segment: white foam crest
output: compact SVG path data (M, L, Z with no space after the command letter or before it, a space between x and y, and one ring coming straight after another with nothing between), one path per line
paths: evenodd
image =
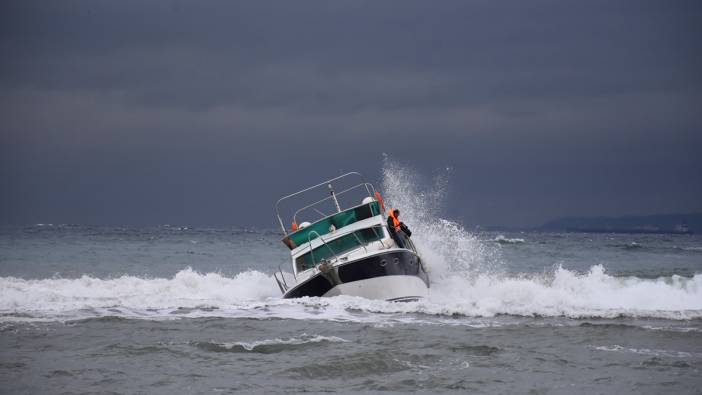
M690 327L668 326L657 326L645 325L641 327L653 331L675 332L682 333L698 332L702 332L702 328Z
M551 275L510 276L480 275L472 279L456 276L442 278L433 286L430 301L441 307L444 313L452 312L473 316L493 316L503 314L522 316L562 316L574 318L599 317L603 318L628 317L655 317L673 319L702 318L702 275L697 275L692 278L677 276L648 279L633 277L615 277L606 274L603 266L595 265L584 275L558 267Z
M618 345L613 345L611 346L591 346L592 349L600 351L617 352L622 352L638 354L650 356L677 358L702 358L702 353L689 352L683 351L678 351L655 349L626 347Z
M463 325L486 325L474 318L488 318L504 315L531 317L607 318L630 317L660 318L681 320L702 318L702 274L691 278L676 276L656 279L624 278L606 275L602 266L595 266L587 274L580 274L560 268L550 275L512 277L491 275L481 275L468 279L462 276L447 276L432 284L429 298L418 302L399 303L378 301L349 297L300 299L296 302L284 301L280 303L299 303L298 307L314 308L316 317L303 314L307 318L326 319L343 321L452 323L444 319ZM294 314L289 314L290 319L301 312L297 309ZM466 320L455 320L462 316Z
M602 266L595 266L588 273L580 274L559 267L553 274L515 277L491 275L482 275L469 279L462 276L451 276L445 277L433 284L428 299L416 302L401 303L378 301L349 297L302 299L298 303L324 308L324 314L318 314L319 318L371 322L408 322L449 323L443 319L448 316L456 324L485 325L474 318L488 318L504 315L528 317L609 318L627 317L658 318L681 320L702 318L702 274L690 278L676 276L654 279L642 279L634 277L616 277L607 275ZM465 322L455 319L464 316Z
M0 278L0 314L28 314L34 316L59 316L66 314L73 316L82 311L88 316L101 315L109 315L109 309L116 313L130 310L137 314L152 311L227 305L249 300L258 300L280 294L272 277L258 271L245 271L230 279L217 273L201 274L189 268L180 271L172 278L143 278L132 276L126 276L110 279L101 279L85 275L76 279L65 279L61 278L30 280L11 277Z
M372 300L356 297L281 299L271 277L259 272L246 271L230 279L215 273L199 274L189 269L181 271L171 279L146 279L128 276L104 280L85 276L77 279L24 280L15 278L0 278L0 322L30 322L40 320L69 320L108 316L150 319L166 319L206 317L303 319L348 322L364 322L376 324L415 323L490 326L497 324L483 319L499 316L594 318L641 317L684 320L702 318L702 274L689 278L676 276L653 279L608 276L602 266L594 266L588 273L582 274L559 268L549 275L505 276L482 274L469 278L461 275L445 276L433 283L428 299L416 302L401 303Z
M522 244L526 242L526 240L522 238L508 238L503 235L499 235L495 237L494 241L503 244Z
M227 349L231 349L238 346L243 348L248 351L253 351L256 347L272 345L299 345L313 343L329 342L332 343L344 343L349 341L340 337L334 336L310 335L303 333L302 336L283 339L278 338L272 339L268 339L250 342L238 342L212 343Z

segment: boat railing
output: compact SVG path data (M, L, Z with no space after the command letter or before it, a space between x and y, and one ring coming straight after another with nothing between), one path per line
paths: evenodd
M311 209L315 211L321 215L321 219L325 218L336 213L328 214L320 211L314 207L322 203L333 199L332 195L326 197L308 205L301 208L296 211L293 216L293 222L297 223L297 215L302 212L306 210ZM364 182L353 186L344 190L335 193L336 196L340 196L351 191L364 187L365 187L369 197L375 195L375 190L372 184Z
M323 244L325 246L329 249L336 259L338 261L339 259L337 254L336 253L319 234L315 231L311 231L308 235L308 240L310 252L310 254L312 261L312 267L316 269L316 263L314 257L314 250L312 247L312 243L311 243L313 239L310 238L313 233L316 234L319 239Z
M356 233L356 231L354 231L351 233L355 238L357 242L358 242L360 246L362 246L366 254L368 253L368 251L365 243L362 242ZM376 235L378 234L374 232Z
M282 197L276 202L275 207L276 215L284 235L288 235L286 228L280 214L280 204L284 201L309 191L325 186L329 186L331 192L331 196L327 196L326 198L308 205L297 211L293 217L294 219L300 211L311 208L320 203L331 199L337 206L338 211L341 211L335 195L340 195L354 189L365 186L368 196L374 196L375 190L372 184L365 182L362 175L357 172L350 172L322 182L299 191ZM333 187L333 183L348 177L352 177L353 176L359 177L361 179L361 183L338 193L335 193ZM323 215L325 214L315 208L318 213Z
M418 252L415 245L411 239L411 238L407 236L403 236L403 240L410 248L410 249L416 253Z
M289 287L288 286L283 273L282 268L280 263L278 267L278 272L274 272L274 277L282 293L285 293ZM294 272L292 276L295 276ZM279 276L280 274L280 278L279 280Z
M404 232L398 232L398 237L402 238L403 243L405 244L405 248L409 249L416 253L418 253L418 251L415 245L411 239L410 237L405 235ZM388 232L391 236L393 231L387 226L385 226L385 228Z

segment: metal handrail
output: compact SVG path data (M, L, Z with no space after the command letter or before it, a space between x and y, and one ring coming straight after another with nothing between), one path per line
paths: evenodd
M310 239L310 238L313 233L317 235L317 239L318 237L322 243L330 250L338 262L339 258L335 251L329 246L319 233L313 230L309 232L308 236L308 240L310 251L310 255L312 259L312 264L313 268L315 267L314 250L312 247L311 243L312 239Z
M414 243L409 236L402 236L404 237L404 241L409 244L410 248L410 249L416 253L418 253L418 252Z
M348 176L354 175L359 176L364 183L363 177L360 173L356 172L349 172L334 178L325 181L315 185L285 196L280 198L276 203L275 206L276 215L284 235L288 235L286 229L280 216L279 206L282 201L324 185L329 184L333 182Z
M282 293L285 293L289 287L285 279L284 275L282 271L281 265L278 266L279 271L278 272L274 272L274 277L279 286L280 289ZM280 274L280 279L278 278L278 274ZM293 275L295 276L294 272Z
M376 226L372 226L371 229L372 229L374 233L377 238L383 245L384 247L384 243L382 241L383 237L379 235L378 234L377 229L376 231ZM382 225L383 226L382 224L380 228L382 229Z
M359 244L359 245L363 247L365 252L368 253L367 247L366 246L360 239L356 234L357 231L350 232L355 238Z
M282 268L282 264L279 264L278 267L278 272L273 273L277 275L279 271L281 278L282 279L286 289L288 288L287 284L283 275ZM277 280L277 277L276 278Z
M340 192L336 193L336 196L340 196L343 194L351 191L362 186L364 186L371 197L372 197L375 192L375 190L372 184L364 182L351 187L344 190ZM299 209L294 213L293 217L293 221L297 223L297 215L301 212L307 209L312 208L316 205L325 201L332 199L332 197L328 196L318 201L303 207ZM329 215L323 213L315 209L318 213L322 215L322 219L330 216L336 214L336 213ZM371 188L373 191L371 194Z
M415 253L419 253L418 252L414 243L411 239L411 238L405 235L399 235L398 233L398 237L402 237L402 238L405 243L406 244L405 249L409 249L415 252ZM388 226L384 226L388 231L392 239L392 231ZM410 248L406 248L407 246L408 244Z

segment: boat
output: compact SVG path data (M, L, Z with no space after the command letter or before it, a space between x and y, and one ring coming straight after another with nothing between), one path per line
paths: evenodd
M284 298L317 297L330 297L344 295L391 301L412 301L427 297L430 284L426 268L418 251L411 239L400 232L393 236L386 224L387 216L381 194L357 172L350 172L280 198L275 205L275 211L283 235L282 242L290 249L292 272L284 272L280 266L274 276ZM284 221L280 211L286 207L290 213Z

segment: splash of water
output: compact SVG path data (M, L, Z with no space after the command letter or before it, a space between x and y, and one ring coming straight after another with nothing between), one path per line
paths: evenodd
M388 207L400 208L402 220L413 230L413 239L432 273L432 280L439 280L448 276L456 276L471 277L478 273L495 272L499 260L499 250L480 241L476 235L470 233L460 224L440 216L446 197L451 168L434 176L431 186L421 187L428 184L422 182L417 174L385 156L383 170L383 189Z
M595 265L584 275L559 267L550 273L515 276L500 271L500 243L525 243L523 239L509 239L498 235L497 244L483 242L456 222L440 217L441 209L446 197L450 169L434 177L432 186L421 188L429 184L420 180L416 173L391 160L386 155L383 172L383 185L386 199L393 207L401 209L403 220L413 228L413 239L431 269L432 292L422 311L441 311L445 313L490 316L501 314L582 317L611 317L619 315L644 316L651 315L669 318L697 317L702 314L702 300L700 296L702 275L689 279L678 276L649 280L634 278L619 278L607 275L603 265Z

